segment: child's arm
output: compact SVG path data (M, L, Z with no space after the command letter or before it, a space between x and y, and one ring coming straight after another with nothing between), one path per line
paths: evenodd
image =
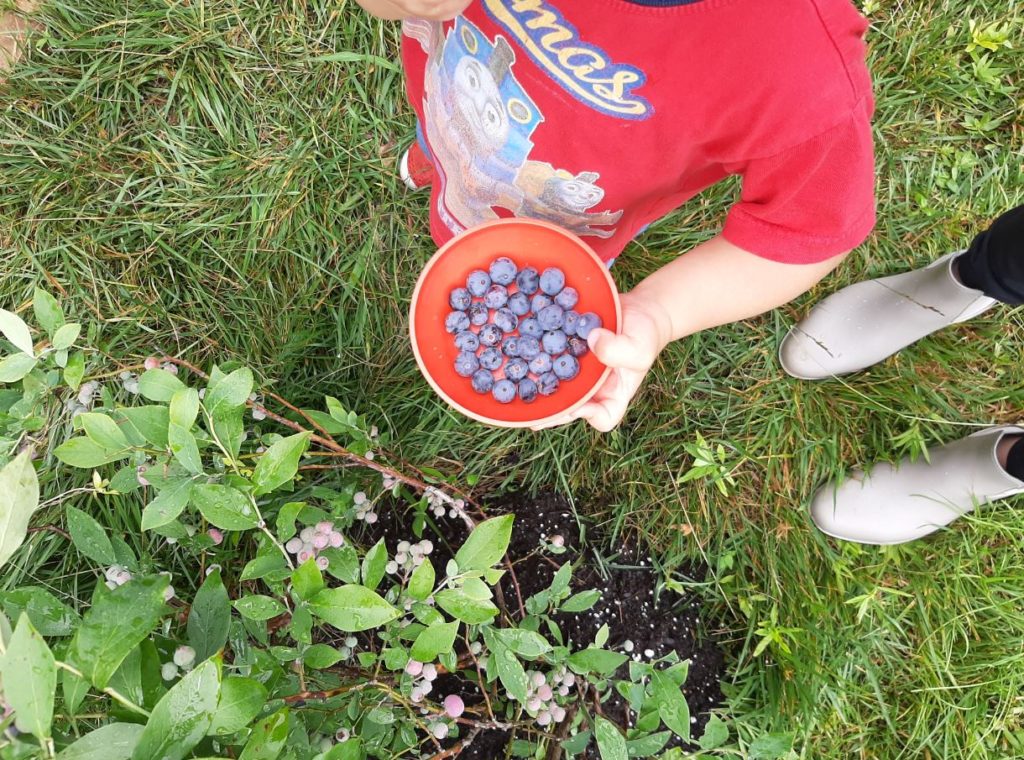
M373 16L388 20L401 20L409 18L421 18L433 20L447 20L459 15L464 9L470 5L472 0L355 0L361 7Z
M814 264L803 265L779 263L748 253L719 236L700 245L650 275L631 292L623 294L623 329L618 335L604 329L593 331L588 341L596 356L615 371L594 397L570 418L559 420L559 425L581 417L601 432L611 430L621 421L629 404L661 350L670 342L709 328L753 317L786 303L812 287L840 263L845 254Z

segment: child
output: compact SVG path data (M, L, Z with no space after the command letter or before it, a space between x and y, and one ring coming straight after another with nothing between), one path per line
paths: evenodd
M546 219L579 234L610 264L631 239L651 223L730 174L742 175L743 190L719 234L656 271L623 297L622 333L594 330L589 343L600 360L617 370L597 395L574 415L605 431L616 426L661 349L671 341L711 327L755 316L789 301L818 282L867 236L874 224L873 153L870 123L873 101L862 36L868 24L846 0L357 0L368 12L403 22L403 59L410 99L419 119L419 140L402 159L403 178L413 187L431 186L431 233L439 245L467 227L507 215Z

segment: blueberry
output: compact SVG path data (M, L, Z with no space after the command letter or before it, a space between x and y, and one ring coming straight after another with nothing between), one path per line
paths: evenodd
M514 381L518 381L526 377L529 371L529 366L526 360L517 357L507 361L504 368L504 374L507 379Z
M551 356L546 353L539 353L534 359L530 361L530 371L534 374L539 376L550 372L553 364Z
M551 355L557 355L563 353L567 347L567 338L564 332L558 330L546 332L543 337L541 342L544 351Z
M475 352L479 348L480 342L478 336L470 330L465 330L458 333L455 338L455 346L461 351Z
M553 267L544 270L539 279L540 288L542 292L550 296L553 296L559 293L565 285L565 275L559 268Z
M472 325L481 326L487 323L490 315L489 310L486 305L480 302L476 302L469 307L468 314Z
M535 314L538 313L545 308L553 303L551 298L541 293L537 293L532 297L531 304L531 309Z
M505 306L508 300L508 293L506 287L500 284L496 284L491 286L484 297L484 302L487 307L493 309L497 309Z
M581 357L588 353L589 349L587 342L581 338L573 336L568 339L568 353L575 357Z
M512 312L518 316L523 316L530 312L530 300L527 295L521 292L516 292L509 297L507 306Z
M470 326L469 318L465 312L461 311L453 311L446 317L445 324L446 331L450 334L455 334L461 331L467 330Z
M565 333L570 336L575 335L579 319L579 313L571 309L564 312L564 323L562 328Z
M516 278L516 283L519 290L527 295L532 295L539 289L539 275L537 270L532 267L525 267L519 273Z
M468 351L462 351L456 358L454 364L456 373L463 377L471 377L479 368L479 361L475 353Z
M492 282L506 286L511 284L515 280L517 272L517 266L509 257L500 257L491 263L489 271Z
M540 353L541 349L540 341L536 338L532 336L519 336L517 346L517 355L529 361L533 359ZM511 339L507 337L506 341Z
M501 344L501 350L504 355L511 358L519 355L521 337L516 336L509 336L504 338Z
M493 397L499 402L505 404L512 402L516 398L517 389L516 385L508 379L501 379L494 383L492 390Z
M554 301L565 310L571 309L579 302L579 295L577 289L570 287L565 287L554 297Z
M579 373L580 368L578 360L574 357L568 354L563 354L554 359L553 364L553 373L561 380L570 380L576 377Z
M534 380L527 377L519 381L518 388L519 396L522 401L526 403L532 403L536 398L538 390L537 385Z
M491 284L491 279L487 272L480 270L473 270L467 277L467 288L472 295L478 297L483 297L487 291Z
M545 331L560 330L564 324L564 311L560 306L553 304L541 310L537 315L538 322Z
M493 318L493 323L499 327L504 333L510 333L515 331L519 323L519 319L509 308L501 308L496 311Z
M504 361L504 356L498 348L494 347L487 347L479 354L479 364L483 369L492 371L498 369Z
M501 329L496 324L486 324L479 330L478 337L481 343L485 346L495 346L499 344L503 337Z
M521 336L526 336L533 337L538 339L542 337L544 330L539 324L536 318L532 317L528 317L520 321L519 328L519 332Z
M590 333L593 329L602 327L602 320L598 315L592 312L588 312L581 315L578 322L576 330L576 334L586 340Z
M456 288L450 292L449 302L452 309L464 311L469 308L472 302L472 297L468 290L464 288Z
M547 372L539 376L537 380L538 391L541 395L550 396L558 390L559 384L559 380L553 372Z
M490 371L484 369L480 369L473 374L471 381L473 389L478 393L485 394L491 391L494 384L494 378Z

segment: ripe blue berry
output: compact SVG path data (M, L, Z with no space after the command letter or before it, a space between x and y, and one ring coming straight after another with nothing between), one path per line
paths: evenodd
M545 331L560 330L564 324L564 311L560 306L553 304L541 310L537 315L538 322Z
M508 360L505 365L504 370L504 374L507 379L514 381L518 381L526 377L529 371L529 366L525 359L516 357Z
M456 288L450 292L449 302L452 309L465 311L472 304L472 297L468 290L464 288Z
M478 336L470 330L459 331L455 338L455 346L461 351L465 351L474 352L478 349L480 344Z
M547 373L551 371L553 362L551 356L546 353L539 353L534 359L530 361L530 371L534 374L539 376Z
M477 393L484 394L490 392L494 384L494 378L490 371L481 369L473 374L471 381L472 387Z
M535 381L527 377L519 381L518 388L519 398L526 403L531 403L536 399L538 391L537 385Z
M562 328L565 333L570 336L575 335L579 319L579 313L572 309L565 311L564 318L564 323Z
M568 354L564 354L554 359L553 364L553 373L561 380L570 380L576 377L579 373L579 363L576 358Z
M473 270L467 277L467 288L472 295L478 297L483 297L487 291L491 284L491 279L488 273L482 270Z
M483 369L492 371L498 369L502 364L504 360L504 356L498 348L492 347L487 347L479 354L479 364Z
M564 332L558 330L546 332L541 341L544 352L554 356L563 353L567 347L567 338Z
M544 330L539 324L536 318L532 317L528 317L520 321L519 330L520 335L525 336L533 337L538 339L542 337Z
M489 310L486 305L481 302L475 302L469 307L468 314L472 325L481 326L487 323L489 319Z
M602 327L602 320L596 313L588 312L581 315L577 324L576 333L580 338L587 339L591 331L594 329Z
M559 380L553 372L548 372L539 376L537 380L538 391L541 395L550 396L558 390L559 384Z
M516 398L517 387L514 383L506 379L502 379L495 382L492 391L493 397L499 402L505 404L512 402Z
M529 361L533 359L540 353L541 349L540 342L536 337L523 335L518 338L517 349L517 355Z
M487 307L491 309L497 309L505 306L508 300L508 292L505 286L498 284L493 284L484 296L484 302Z
M456 373L463 377L471 377L479 368L479 361L475 353L467 351L462 351L456 358L454 364Z
M527 295L521 292L516 292L509 297L507 306L512 312L518 316L524 316L530 312L530 300Z
M480 343L486 346L495 346L499 344L503 337L501 329L496 324L486 324L479 331L478 336Z
M450 334L455 334L461 331L467 330L470 326L469 318L465 312L461 311L453 311L445 318L445 330Z
M517 272L517 266L509 257L500 257L492 262L490 266L489 271L492 282L506 286L511 284L515 280Z
M519 272L516 278L517 288L526 295L532 295L539 289L539 273L534 267L526 267Z
M502 353L507 357L514 357L519 356L521 338L517 336L509 336L504 338L501 344Z
M536 293L531 300L531 310L536 314L553 303L551 298L542 293Z
M568 339L568 353L575 357L581 357L588 353L589 349L587 342L581 338L573 336Z
M570 287L565 287L554 297L554 301L565 310L571 309L579 302L579 295L577 289Z
M496 311L493 319L493 323L506 333L510 333L516 330L519 320L517 316L508 308L501 308Z
M544 270L540 277L539 283L541 291L549 296L553 296L559 293L565 285L565 274L558 268L552 267Z

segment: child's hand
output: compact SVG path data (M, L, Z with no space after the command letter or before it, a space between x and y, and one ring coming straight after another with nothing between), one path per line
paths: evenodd
M472 0L356 0L360 5L371 14L382 18L395 20L410 18L419 18L431 20L450 20L461 14L472 2Z
M646 302L630 293L621 295L623 324L621 333L616 334L606 329L596 329L589 335L588 344L599 360L614 371L591 399L571 415L535 430L562 425L583 418L596 429L603 432L609 431L618 425L647 373L668 340L664 321L667 315L660 315Z

